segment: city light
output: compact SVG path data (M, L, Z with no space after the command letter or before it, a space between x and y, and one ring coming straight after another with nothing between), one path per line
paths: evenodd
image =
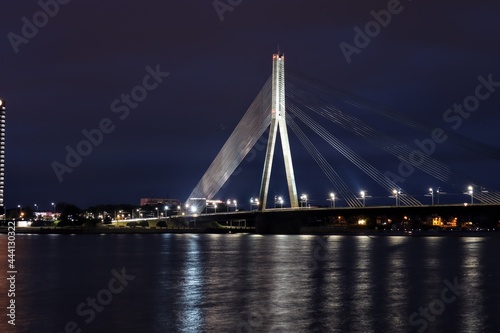
M395 189L393 191L393 195L395 199L395 202L396 206L399 206L399 202L398 198L399 199L398 197L399 191Z
M259 203L260 203L258 199L254 199L253 196L250 200L250 210L252 210L252 207L255 205L258 209Z
M235 213L237 210L237 200L234 200L228 199L226 203L227 211L228 213L232 204L233 205L235 209Z
M276 209L278 203L280 206L280 208L283 208L284 201L282 197L283 196L275 196L275 207Z
M366 193L363 189L360 193L361 199L362 199L363 207L365 206L365 199Z
M307 203L308 197L306 194L302 194L300 198L301 199L301 203L302 207L308 207Z
M328 198L327 200L331 201L331 207L334 208L335 206L335 195L333 192L331 193L330 194L329 200Z
M472 186L468 186L468 194L470 195L471 199L471 204L473 204L474 197L473 196L473 188Z

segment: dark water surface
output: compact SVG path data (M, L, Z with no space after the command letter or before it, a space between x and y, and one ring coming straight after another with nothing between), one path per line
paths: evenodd
M0 323L0 332L152 332L431 332L500 332L500 238L325 236L195 235L18 235L16 241L16 261L18 273L16 283L16 327L8 325L4 309ZM7 270L7 237L0 235L2 277ZM2 308L7 306L7 281L3 278L0 283Z

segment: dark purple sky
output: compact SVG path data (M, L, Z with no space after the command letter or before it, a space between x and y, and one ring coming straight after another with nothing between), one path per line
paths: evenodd
M37 1L8 1L1 7L0 98L7 99L6 204L8 208L36 204L48 210L52 201L72 202L82 207L100 203L138 203L141 197L169 197L186 199L271 73L271 56L278 44L287 56L286 66L404 113L411 118L451 130L443 119L444 111L475 93L479 75L500 82L500 3L496 1L400 1L355 1L299 0L277 1L243 0L230 11L224 12L222 22L211 1L68 1L46 22ZM437 146L436 157L492 189L500 190L498 161L458 150L450 145ZM498 148L500 86L454 131ZM69 173L64 173L60 182L53 169L54 161L65 164L66 146L75 148L84 137L82 131L97 128L104 118L110 120L113 131L103 135L102 142ZM322 205L331 186L317 174L302 147L296 145L291 148L296 156L297 187ZM244 165L244 171L221 190L220 199L235 198L245 202L258 193L262 165L259 158ZM343 42L354 45L355 27L361 28L374 19L370 13L389 7L396 12L390 22L347 62L339 46ZM149 67L171 74L148 83L152 88L145 99L128 111L113 112L112 103L142 83ZM365 156L383 171L398 169L398 160L387 154L364 149ZM424 193L429 186L445 186L416 173L402 186L412 193ZM386 196L384 190L372 185L357 184L355 174L345 174L355 191L364 186L374 195ZM399 139L411 145L417 136L393 129ZM37 34L24 27L23 16L33 23L34 14L39 26ZM341 170L352 170L348 161L332 161ZM282 192L285 186L276 180L270 194ZM358 140L345 140L355 149L366 147ZM378 128L385 128L384 119L379 119ZM120 102L114 108L126 105Z

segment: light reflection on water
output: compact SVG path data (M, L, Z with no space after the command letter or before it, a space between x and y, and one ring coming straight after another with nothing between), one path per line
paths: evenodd
M462 287L458 296L435 315L425 322L427 332L500 332L500 292L498 256L500 245L499 238L322 236L196 235L170 235L42 236L18 235L16 251L19 274L16 298L18 306L16 327L7 326L6 321L0 321L0 332L60 332L68 321L73 320L86 332L383 332L416 332L423 327L424 317L418 314L420 310L439 303L446 280L452 284L455 278ZM123 268L136 277L122 292L113 296L113 301L88 324L74 311L78 304L107 286L111 269ZM5 248L6 237L1 235L0 246ZM5 266L7 256L3 251L0 257ZM410 323L410 316L415 313L417 322ZM5 281L0 281L0 288L6 289Z

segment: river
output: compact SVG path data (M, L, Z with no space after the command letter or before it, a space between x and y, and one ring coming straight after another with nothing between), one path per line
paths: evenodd
M67 235L20 235L16 237L15 326L10 325L5 314L0 322L0 332L292 332L486 332L500 332L500 238L494 237L335 236L268 236L244 234L209 235L205 234ZM7 236L0 234L0 268L5 276L7 269ZM7 314L9 281L4 278L0 281L2 309Z

